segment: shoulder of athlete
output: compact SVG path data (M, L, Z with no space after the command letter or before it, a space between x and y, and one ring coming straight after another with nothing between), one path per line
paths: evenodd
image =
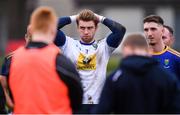
M180 58L180 52L177 51L169 47L168 49L168 53L169 52L175 56L179 58Z

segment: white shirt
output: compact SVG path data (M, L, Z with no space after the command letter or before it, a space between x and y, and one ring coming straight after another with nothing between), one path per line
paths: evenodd
M107 45L106 39L104 39L98 42L95 41L94 43L90 44L84 44L82 43L78 40L74 40L74 39L67 36L66 35L66 40L65 44L61 47L61 49L64 55L66 56L75 64L76 68L80 75L84 93L83 96L83 104L98 104L99 98L106 79L106 70L109 58L112 53L112 52L116 49Z

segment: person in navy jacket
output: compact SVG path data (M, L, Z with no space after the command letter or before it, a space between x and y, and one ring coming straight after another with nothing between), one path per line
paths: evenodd
M132 34L127 37L124 42L122 48L123 54L123 58L120 65L115 72L112 73L107 79L101 95L99 104L93 111L93 113L132 113L171 113L180 113L180 86L179 88L177 77L171 74L162 68L157 61L149 56L148 49L148 45L143 35L137 34Z

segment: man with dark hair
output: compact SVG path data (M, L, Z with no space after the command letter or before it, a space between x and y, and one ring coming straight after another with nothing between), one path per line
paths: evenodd
M180 81L180 53L169 47L165 45L162 38L164 33L164 24L163 20L160 16L154 15L149 15L151 16L147 16L144 20L144 33L146 37L152 53L153 58L157 59L160 63L162 67L173 74L175 74L178 78Z
M100 100L99 104L92 113L105 114L113 113L118 114L131 114L135 113L138 114L143 113L147 114L152 113L150 114L165 113L180 113L180 89L177 78L160 67L158 62L154 59L149 56L149 49L145 37L140 34L131 34L125 39L122 45L122 52L123 58L120 65L115 72L112 73L108 78L103 89Z
M146 17L145 17L143 21L144 23L149 22L153 22L158 24L163 25L164 23L163 19L159 16L157 15L150 15Z
M72 16L68 17L64 17L59 19L58 30L58 33L55 42L56 45L60 47L63 53L69 58L70 58L75 65L80 75L84 91L83 100L83 106L82 110L84 113L88 113L92 107L96 104L98 104L100 94L106 78L106 69L109 58L112 53L119 45L124 35L126 30L125 27L120 24L119 23L112 20L96 14L90 10L84 9L86 10L83 10L77 15ZM64 35L62 31L60 29L66 25L71 23L76 21L77 25L77 29L80 37L80 40L76 40L70 37ZM98 28L98 23L101 23L108 27L112 32L108 37L99 41L96 41L94 37L95 33Z
M170 26L164 25L164 33L162 37L163 40L165 44L166 45L170 47L172 47L174 43L175 39L173 33L175 32L173 30Z

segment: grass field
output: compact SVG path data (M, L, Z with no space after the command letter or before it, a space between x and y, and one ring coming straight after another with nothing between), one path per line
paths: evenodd
M2 56L0 56L0 68L1 68L4 57Z
M107 75L108 75L117 68L120 62L120 56L111 56L111 58L109 60L107 68Z

